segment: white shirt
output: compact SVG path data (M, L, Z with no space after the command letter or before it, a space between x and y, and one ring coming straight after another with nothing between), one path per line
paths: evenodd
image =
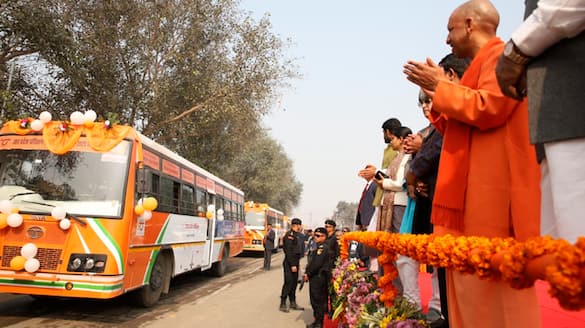
M512 39L518 48L525 54L529 56L538 56L548 48L563 39L568 38L575 37L585 29L585 0L539 0L538 6L522 24L512 35Z

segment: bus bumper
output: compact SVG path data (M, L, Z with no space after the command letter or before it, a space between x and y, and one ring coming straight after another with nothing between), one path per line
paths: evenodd
M123 283L124 275L109 276L87 275L54 274L48 273L34 273L18 272L7 270L0 270L0 292L5 293L67 297L89 298L104 299L116 297L124 292Z
M264 252L264 246L262 245L244 245L243 250L247 252Z

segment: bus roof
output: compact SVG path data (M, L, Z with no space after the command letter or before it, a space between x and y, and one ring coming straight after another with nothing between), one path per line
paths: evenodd
M151 139L136 131L137 134L142 144L147 146L160 153L176 161L202 175L219 183L223 186L227 187L235 191L242 196L245 195L243 191L220 178L216 176L210 172L191 162L183 157Z

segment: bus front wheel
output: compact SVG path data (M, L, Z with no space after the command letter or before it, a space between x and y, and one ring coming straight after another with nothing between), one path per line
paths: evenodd
M152 268L148 285L143 286L136 294L136 302L143 307L150 307L156 304L160 298L167 279L169 279L167 264L164 253L159 253Z

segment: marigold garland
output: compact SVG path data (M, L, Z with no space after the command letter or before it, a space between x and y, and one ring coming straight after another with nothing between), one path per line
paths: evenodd
M384 269L385 275L379 279L379 285L384 291L380 298L387 306L391 305L396 295L396 289L391 282L398 275L394 263L398 254L408 256L419 262L468 274L476 274L480 279L493 280L503 280L516 289L532 287L536 279L543 279L550 283L550 294L557 299L562 307L569 310L577 310L585 308L585 238L580 238L574 246L563 240L556 240L549 237L536 237L520 242L512 238L490 238L470 236L446 236L396 234L377 231L379 232L352 232L344 235L341 240L341 255L345 260L348 256L348 242L352 239L382 252L377 259Z
M550 295L558 299L561 306L566 309L571 310L579 310L585 308L585 288L584 284L585 278L584 270L585 266L585 238L579 237L575 245L570 245L567 241L562 241L555 255L555 264L547 267L545 276L551 287L549 291Z

